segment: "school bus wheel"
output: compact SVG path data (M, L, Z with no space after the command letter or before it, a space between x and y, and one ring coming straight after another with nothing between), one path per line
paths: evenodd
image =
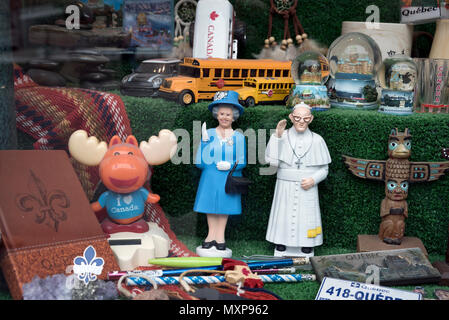
M194 93L189 90L185 90L181 92L179 96L179 103L185 106L192 104L194 101Z
M255 106L255 99L252 97L248 97L245 101L245 105L248 107L252 107Z

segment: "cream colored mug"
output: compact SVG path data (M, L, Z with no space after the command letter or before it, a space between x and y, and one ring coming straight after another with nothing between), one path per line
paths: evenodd
M411 57L411 54L413 42L413 25L402 24L398 23L378 23L376 29L374 24L370 23L354 21L342 21L342 34L353 32L358 32L363 33L371 37L378 45L381 51L383 60L396 54L405 55Z
M436 28L434 38L432 44L431 50L429 54L429 58L434 59L449 59L449 19L441 19L436 22Z

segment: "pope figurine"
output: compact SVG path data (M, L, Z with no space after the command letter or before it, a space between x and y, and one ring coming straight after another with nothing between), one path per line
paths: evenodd
M278 122L275 133L270 137L265 154L266 161L272 166L277 167L277 177L266 236L266 240L275 244L274 256L309 257L314 256L314 247L322 244L323 240L320 208L319 203L318 184L326 178L328 173L328 165L332 161L326 144L323 138L310 130L309 126L313 119L310 106L303 103L293 106L289 118L294 125L286 131L287 119Z
M194 211L207 214L208 234L202 245L197 247L196 252L199 256L228 258L232 256L232 250L226 247L225 238L225 231L229 215L241 215L241 194L235 193L229 194L224 190L228 174L233 167L237 163L233 176L242 176L242 170L246 165L246 145L244 135L232 129L233 122L237 120L245 109L239 104L237 91L220 91L215 94L214 100L208 107L212 114L218 121L218 126L207 130L203 123L202 139L196 155L196 166L202 171L194 205Z

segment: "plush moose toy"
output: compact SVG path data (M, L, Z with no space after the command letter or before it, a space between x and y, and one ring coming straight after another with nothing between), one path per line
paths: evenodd
M172 131L164 129L159 132L159 137L153 136L147 141L143 141L139 144L134 136L129 135L123 143L118 136L113 136L108 145L104 142L99 142L96 137L88 137L87 132L83 130L76 131L71 135L68 145L70 154L80 163L90 166L99 165L99 174L103 183L108 190L100 195L97 201L91 204L92 209L96 212L106 208L108 215L101 223L104 232L110 234L120 232L128 232L143 233L148 231L149 227L142 217L145 209L145 203L157 203L160 198L157 194L150 193L143 185L149 179L149 165L159 165L168 161L175 154L177 147L177 139Z

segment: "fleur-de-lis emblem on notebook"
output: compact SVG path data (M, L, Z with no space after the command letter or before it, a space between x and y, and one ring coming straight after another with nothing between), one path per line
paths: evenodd
M78 256L73 259L74 263L73 272L77 275L78 279L82 281L86 284L91 281L95 281L97 279L97 275L101 275L104 263L104 259L96 256L96 252L93 246L88 246L84 251L83 256Z
M30 170L30 177L28 183L28 188L31 193L24 193L16 195L16 204L20 210L27 212L31 212L35 214L35 218L34 221L39 224L44 223L57 232L61 221L65 221L67 218L67 214L64 210L70 207L70 201L65 193L61 190L53 190L48 192L44 183L36 176L32 170Z

